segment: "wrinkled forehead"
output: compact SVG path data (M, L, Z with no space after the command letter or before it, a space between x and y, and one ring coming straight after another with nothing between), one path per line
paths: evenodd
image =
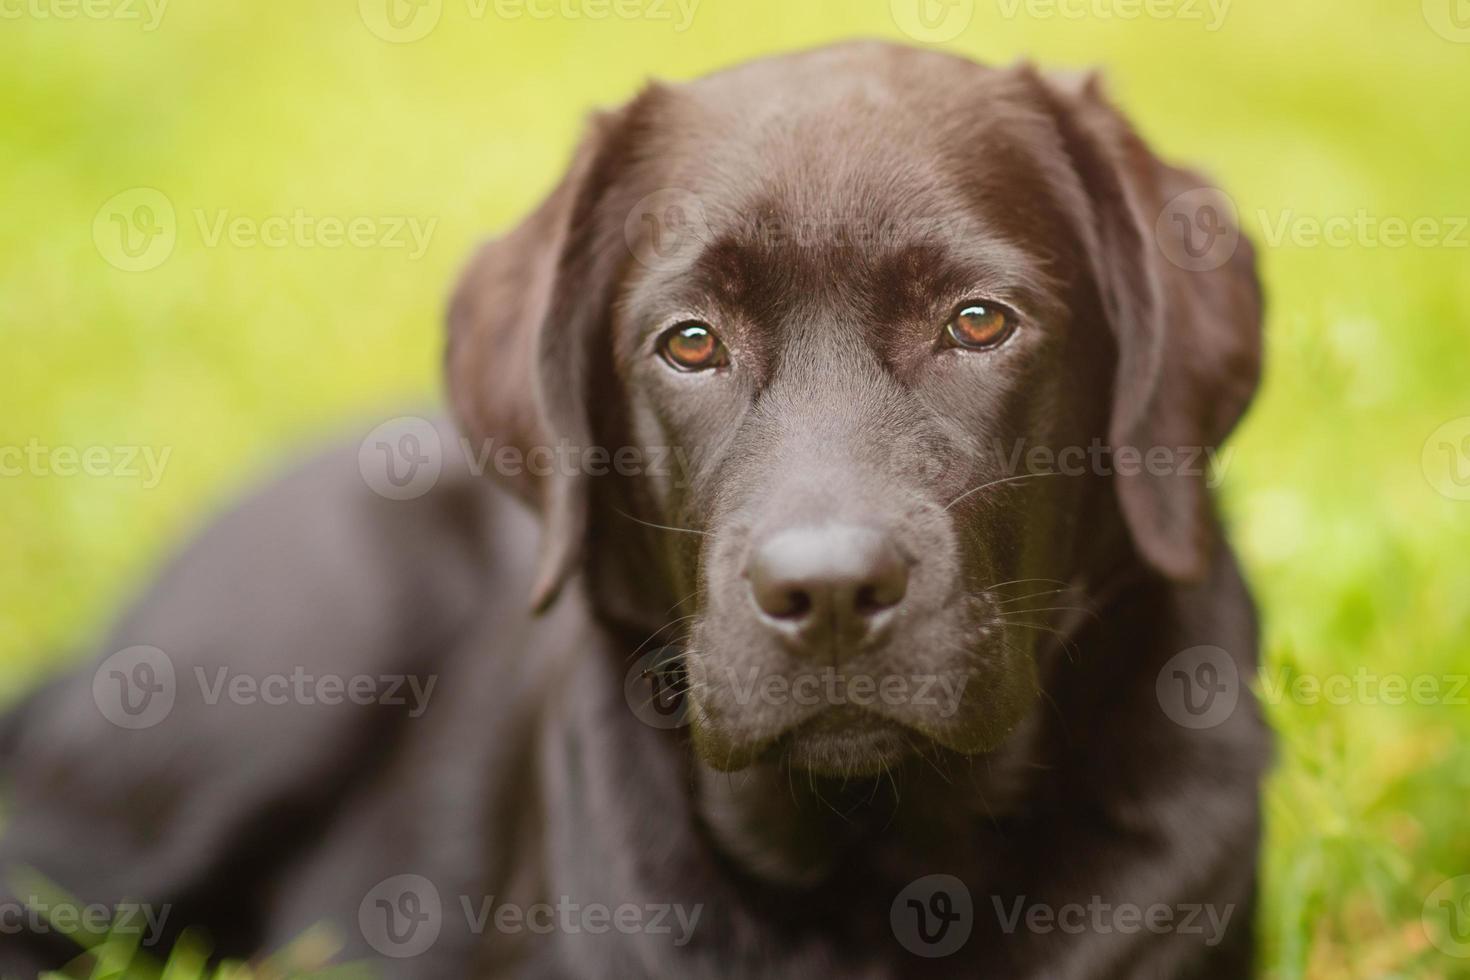
M748 311L789 314L809 306L860 306L868 312L970 291L1026 309L1051 304L1056 299L1058 269L1077 248L1064 201L1068 191L1055 129L1043 110L1030 104L1004 75L975 71L963 91L929 92L860 76L845 86L826 79L809 91L715 84L720 78L662 95L650 133L637 233L652 236L634 292L665 304L696 306L714 301Z

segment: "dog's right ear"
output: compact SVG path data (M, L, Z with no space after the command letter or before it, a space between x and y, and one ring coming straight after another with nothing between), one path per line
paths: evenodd
M478 456L492 462L502 447L513 447L521 464L516 475L497 476L540 514L543 527L541 553L532 603L538 612L548 608L580 564L587 528L587 477L557 465L557 445L589 446L591 430L586 403L596 336L611 315L616 284L626 254L600 233L599 206L621 163L627 109L595 117L565 176L541 205L516 228L479 248L463 273L449 307L446 371L451 408Z

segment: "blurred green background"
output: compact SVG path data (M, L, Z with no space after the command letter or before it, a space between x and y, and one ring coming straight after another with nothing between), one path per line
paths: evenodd
M1264 610L1268 658L1258 689L1280 734L1279 766L1269 788L1263 968L1271 977L1470 977L1470 944L1456 945L1441 883L1470 873L1470 690L1455 688L1470 667L1470 188L1470 2L1454 0L1361 0L1347 7L1251 0L926 0L930 21L916 19L915 0L617 0L418 0L268 4L230 0L0 0L0 181L7 204L0 230L0 449L13 446L0 485L0 702L77 655L170 547L286 451L344 425L437 398L441 302L472 242L522 215L557 179L588 110L627 98L650 76L680 80L754 56L862 35L935 42L989 62L1103 67L1115 97L1164 155L1202 165L1229 191L1261 252L1270 300L1268 380L1230 459L1224 501ZM213 235L221 221L295 216L360 220L357 240L332 248L326 228L275 245ZM136 255L119 252L113 212L134 216L141 201L174 233ZM70 475L57 447L103 447L91 474ZM1338 682L1348 697L1314 697L1291 678ZM1419 683L1420 696L1399 697L1392 676ZM1418 241L1394 242L1396 227L1418 222ZM1344 233L1314 242L1317 227Z

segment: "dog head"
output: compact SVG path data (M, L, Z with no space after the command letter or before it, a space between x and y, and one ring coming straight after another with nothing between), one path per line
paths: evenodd
M867 43L759 62L678 87L652 86L625 108L596 119L563 181L523 224L475 256L451 305L448 374L454 409L469 435L562 461L512 481L545 521L537 605L545 606L578 570L603 614L679 641L695 748L710 765L731 770L774 755L819 773L871 773L926 745L972 754L1000 745L1035 701L1038 651L1055 640L1058 607L1120 551L1158 574L1183 581L1203 572L1216 531L1198 453L1220 443L1244 410L1258 379L1260 296L1246 243L1218 267L1193 271L1169 260L1170 236L1190 233L1158 219L1171 199L1201 183L1155 158L1090 82L1054 82L1025 67L995 71L949 55Z

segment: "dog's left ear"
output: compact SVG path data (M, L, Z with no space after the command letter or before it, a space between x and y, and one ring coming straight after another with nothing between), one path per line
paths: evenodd
M600 331L605 330L614 304L616 284L628 252L616 246L600 211L624 155L629 108L595 117L565 176L541 205L516 228L481 247L466 267L450 304L445 366L451 404L461 428L482 456L510 446L523 464L515 476L496 475L539 513L542 523L541 555L531 603L538 613L550 606L580 563L587 531L587 476L558 463L557 446L591 446L588 406Z
M1258 385L1261 365L1262 297L1252 246L1239 232L1229 200L1199 177L1158 159L1102 94L1095 76L1046 81L1031 73L1048 97L1062 139L1090 199L1093 269L1117 343L1118 355L1109 438L1113 451L1118 502L1139 554L1165 576L1188 581L1204 575L1215 534L1205 452L1219 446L1242 416Z

